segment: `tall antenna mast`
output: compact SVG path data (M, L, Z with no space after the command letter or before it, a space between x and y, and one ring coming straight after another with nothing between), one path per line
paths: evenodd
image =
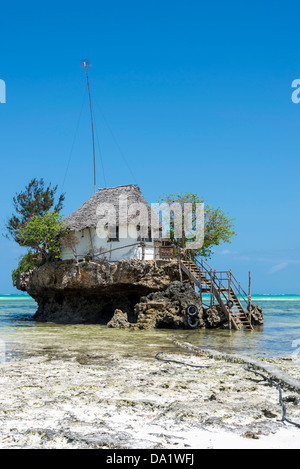
M91 121L92 134L93 152L93 156L94 176L94 193L96 193L96 173L95 152L94 131L93 120L92 107L89 80L88 73L88 69L91 65L91 61L88 59L84 59L80 61L80 64L81 68L85 68L86 73L88 90L89 96L90 109Z

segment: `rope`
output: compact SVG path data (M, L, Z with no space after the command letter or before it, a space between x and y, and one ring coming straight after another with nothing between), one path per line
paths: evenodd
M105 173L103 159L102 151L101 150L99 137L98 132L96 120L94 115L94 117L95 127L96 135L98 146L98 148L100 159L102 170L103 177L104 181L104 187L107 187L107 183Z
M75 132L71 148L70 152L66 169L62 185L62 190L63 190L65 183L66 179L70 164L71 159L73 152L76 139L78 131L81 118L85 102L86 95L87 93L87 89L85 89L79 115L77 122L76 129L75 127Z
M286 407L283 401L282 392L282 391L278 383L264 375L252 369L251 370L249 366L245 368L245 369L255 374L256 375L260 376L265 380L269 382L277 388L279 392L279 402L282 407L283 413L281 422L282 420L283 424L285 421L299 428L300 428L300 424L294 422L286 418Z
M115 248L102 252L98 253L100 254L96 254L92 257L98 257L108 253L110 253L116 250L123 249L128 248L126 247L137 246L141 246L141 242L137 242L139 243L134 243L132 244L119 247ZM150 244L149 247L152 247ZM147 245L144 246L147 247Z
M170 362L178 364L183 364L183 365L192 367L197 368L208 368L211 366L207 365L196 365L183 362L169 359L163 359L158 356L164 352L159 352L155 355L155 359L160 360L158 361Z
M102 116L103 120L105 123L111 135L112 139L113 139L118 150L123 159L132 178L133 178L133 182L137 184L137 180L125 156L113 132L110 126L109 125L107 120L101 108L98 103L97 99L94 95L94 100L98 109Z
M250 369L249 365L248 367L244 368L250 372L254 373L256 375L260 376L265 380L269 382L277 388L279 392L279 402L282 407L283 413L281 421L284 423L287 422L297 427L298 428L300 428L300 424L292 421L286 417L286 407L283 401L282 391L278 383L264 375L254 370ZM164 352L159 352L155 355L155 359L159 360L160 361L169 362L179 364L196 368L208 368L211 366L207 365L195 365L179 361L169 359L165 359L158 357Z

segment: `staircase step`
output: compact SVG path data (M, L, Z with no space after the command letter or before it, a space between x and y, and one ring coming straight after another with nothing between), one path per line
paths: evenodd
M251 324L240 302L240 299L232 287L230 288L226 288L227 283L227 279L219 278L217 273L214 278L213 271L209 272L211 273L202 271L193 261L181 261L182 266L184 266L185 270L189 275L194 284L200 288L202 292L212 293L215 298L227 315L229 314L227 303L229 300L233 302L233 306L230 310L231 317L234 327L240 330L243 329L253 329Z

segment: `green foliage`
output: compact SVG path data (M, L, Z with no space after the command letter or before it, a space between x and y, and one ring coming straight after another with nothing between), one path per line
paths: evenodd
M217 246L222 243L231 243L231 239L236 235L234 228L233 220L228 218L223 211L219 208L215 209L209 206L210 205L205 205L205 231L204 242L201 255L206 258L211 256L212 252L212 247Z
M203 246L199 249L194 250L190 252L192 258L199 256L206 258L209 258L213 252L213 247L223 243L230 243L233 236L236 234L234 230L233 220L227 217L223 211L219 208L215 209L206 204L202 198L193 193L178 193L174 194L164 194L159 201L160 203L164 202L170 205L174 203L179 203L183 208L185 203L190 203L194 208L196 203L204 203L204 240ZM176 239L174 235L174 227L171 222L170 240L176 246L180 246L184 248L186 244L187 238L184 232L181 239ZM196 222L195 212L193 212L192 223L195 226ZM183 219L182 221L182 226L184 226Z
M24 272L27 272L32 269L38 266L39 262L36 258L36 254L34 254L30 249L25 256L23 256L19 262L17 269L16 269L12 271L12 278L13 282L15 282L18 275Z
M58 186L51 187L51 183L46 187L42 177L39 181L35 178L30 181L30 182L25 188L25 190L15 194L13 198L13 204L15 212L10 218L5 226L6 230L6 237L12 239L24 247L24 239L20 239L18 233L21 227L24 227L27 222L34 216L42 216L51 209L55 212L59 212L61 209L65 198L65 194L61 194L58 199L57 203L55 203L55 198Z
M16 193L13 199L14 212L5 226L6 230L6 237L12 239L22 246L31 248L19 262L18 267L11 274L14 282L18 275L39 266L48 261L56 260L60 255L61 243L66 231L59 213L62 207L65 198L65 194L61 194L56 201L57 185L52 187L51 182L47 187L42 177L40 180L33 178L21 193Z
M53 260L60 257L61 245L61 241L64 237L66 233L66 228L63 223L61 215L57 212L51 212L49 211L40 216L34 216L24 225L17 230L17 235L20 240L20 244L33 248L43 262Z

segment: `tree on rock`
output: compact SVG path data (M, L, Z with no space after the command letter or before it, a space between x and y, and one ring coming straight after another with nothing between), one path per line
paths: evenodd
M220 208L213 208L206 204L203 199L196 194L192 193L178 193L174 194L164 194L159 201L160 204L165 203L172 207L173 204L178 204L182 209L180 217L181 217L182 234L179 239L174 228L174 215L171 211L170 224L170 229L168 233L171 243L179 249L184 251L190 238L191 233L196 227L198 221L196 218L197 211L195 210L196 204L204 204L204 238L202 246L197 249L193 249L189 250L190 257L194 260L197 256L201 256L208 258L212 255L214 247L222 243L230 243L232 238L235 234L233 222ZM189 234L184 230L185 225L184 218L186 213L185 206L189 207L191 218L191 225L192 229Z
M55 260L60 257L61 245L61 241L64 237L67 230L62 220L61 215L57 212L51 212L49 211L40 216L34 216L24 225L19 229L17 234L19 240L19 244L33 248L37 256L38 260L42 261L42 262Z
M51 183L47 186L46 186L43 178L39 179L33 178L21 193L16 193L13 199L13 204L15 213L11 216L5 226L6 230L6 237L12 239L24 247L24 239L20 239L19 230L24 227L31 218L37 216L42 216L50 210L57 213L61 210L65 199L65 193L61 194L56 202L56 194L58 187L57 185L52 187Z
M33 178L22 192L16 193L13 199L14 212L5 226L6 230L5 237L12 239L20 245L28 249L27 253L20 259L18 267L12 273L13 283L18 275L41 265L46 262L55 260L60 257L61 243L64 238L66 233L66 229L61 217L60 213L65 197L65 193L56 198L58 186L46 185L43 179L39 179Z

